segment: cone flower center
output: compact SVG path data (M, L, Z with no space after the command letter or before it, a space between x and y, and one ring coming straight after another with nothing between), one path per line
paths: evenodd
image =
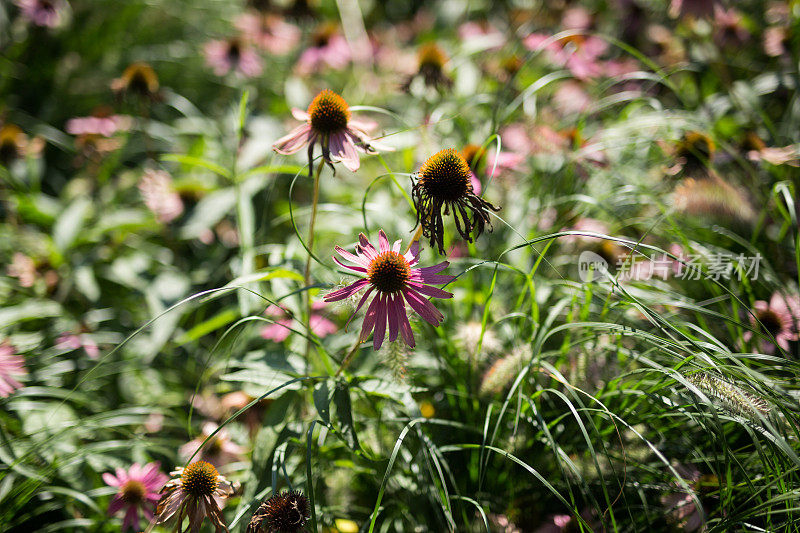
M386 251L377 256L370 264L368 268L367 276L371 284L379 291L385 293L393 293L402 290L410 278L410 268L407 260L399 253L392 251Z
M472 188L470 180L471 172L466 160L454 149L445 149L431 156L424 164L419 172L420 184L429 196L444 201L454 201L465 196Z
M211 496L217 488L218 484L218 473L215 467L209 463L204 461L197 461L187 466L184 470L181 477L181 482L184 490L191 495L196 497Z
M314 99L309 106L308 111L312 128L316 131L323 134L328 134L340 131L345 129L350 118L349 106L343 98L332 91L326 89L319 93Z
M779 316L775 312L770 309L764 309L766 310L756 312L756 316L763 326L765 330L774 336L778 334L782 329L782 323Z
M146 488L142 482L135 480L129 480L121 488L122 499L128 503L138 503L143 501L146 493Z
M418 52L418 61L420 70L426 67L441 70L444 66L447 60L447 56L441 48L434 43L430 43L421 46Z

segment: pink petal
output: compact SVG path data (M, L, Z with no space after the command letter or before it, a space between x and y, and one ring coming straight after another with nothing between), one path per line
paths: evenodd
M348 320L345 326L345 331L349 324L363 305L368 297L373 291L375 287L369 287L360 300L355 310L351 316Z
M321 338L338 331L337 326L333 322L322 316L318 315L312 315L310 321L311 331L316 335Z
M378 256L378 253L374 246L370 243L366 236L362 233L360 233L359 238L359 243L365 255L367 255L368 259L371 260Z
M449 292L442 290L438 288L425 285L421 285L410 283L409 285L414 288L418 292L427 296L443 299L452 298L453 294Z
M292 324L292 319L282 319L277 323L264 326L261 330L260 334L262 338L276 342L282 342L288 337L291 332L289 328Z
M122 498L122 494L117 494L112 500L109 505L108 512L109 515L113 515L123 508L126 502Z
M291 113L294 118L302 122L307 122L310 120L310 116L307 112L302 110L298 108L292 108Z
M344 264L339 260L335 257L333 257L334 262L336 262L336 263L344 268L358 272L362 273L366 273L368 269L362 266L352 266Z
M353 172L357 171L360 166L360 161L354 140L345 132L331 134L329 144L332 161L340 161L349 170Z
M390 248L387 236L382 229L379 232L379 249L381 253L385 252L390 251Z
M409 347L414 348L415 346L415 341L411 327L409 322L404 303L400 297L398 297L398 307L399 311L398 315L400 322L400 331L404 341Z
M472 171L470 174L470 180L473 190L473 191L476 195L480 195L482 189L480 180L479 179Z
M406 300L412 308L425 320L435 326L439 326L444 317L430 302L410 287L406 287L403 291Z
M389 334L389 341L394 342L397 338L399 327L399 315L402 311L397 308L399 302L402 306L402 296L398 293L389 295L388 300L388 310L387 310Z
M387 303L388 295L380 295L375 299L379 301L376 313L376 320L374 328L373 345L374 351L380 349L384 339L386 329L387 317L387 310L388 306Z
M117 487L122 486L120 482L115 476L110 473L103 473L102 476L103 481L108 485L113 487Z
M360 279L352 284L333 292L326 294L323 299L326 302L338 301L349 297L357 292L367 284L370 282L366 279Z
M347 260L362 266L366 267L369 265L368 261L364 258L355 255L345 250L337 245L335 249L341 256Z
M273 148L278 154L289 155L297 152L306 144L311 141L311 126L308 124L303 124L284 137L278 140L273 144Z
M372 331L378 317L378 313L380 306L381 294L378 294L371 302L363 321L360 335L360 339L363 343Z

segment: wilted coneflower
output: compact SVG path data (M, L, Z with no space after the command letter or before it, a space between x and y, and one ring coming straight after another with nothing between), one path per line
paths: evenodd
M172 186L172 178L166 171L160 170L147 169L139 182L138 187L142 196L146 206L152 211L158 221L165 224L180 216L183 212L184 208L180 195L176 192Z
M697 131L687 131L682 137L674 146L667 149L675 159L675 164L669 169L668 173L673 175L683 171L683 173L691 176L701 172L706 173L715 151L715 142L707 135Z
M145 531L150 533L156 525L167 521L177 513L176 531L180 528L184 518L188 518L189 525L186 531L199 532L203 521L207 516L218 532L229 532L223 521L222 509L225 500L234 493L233 485L224 477L219 474L214 466L204 461L196 461L184 468L180 467L170 473L172 477L161 490L154 520Z
M358 152L372 154L377 153L366 132L375 127L374 123L351 118L351 114L348 104L339 94L327 89L322 91L313 99L306 112L296 108L292 108L292 115L305 123L274 143L273 148L279 154L287 155L297 153L303 146L308 145L309 173L311 176L314 146L318 143L321 147L323 158L327 163L342 162L346 168L354 172L361 166Z
M141 510L149 521L154 518L153 509L159 498L159 491L169 478L160 471L160 465L157 461L143 466L135 462L127 471L121 468L116 468L116 476L110 473L104 473L102 477L106 484L119 490L109 505L108 514L113 515L125 509L125 515L122 526L122 530L131 529L138 531L140 523L139 511Z
M120 77L113 80L111 86L112 90L120 96L128 95L137 96L143 98L154 99L158 96L159 82L158 78L152 67L148 64L144 62L134 62L125 69Z
M778 345L785 351L789 351L789 342L798 340L798 322L800 322L800 296L796 295L785 296L775 291L769 302L759 300L753 303L753 313L756 317L750 316L750 321L754 328L761 328L773 336ZM763 351L770 354L774 352L776 347L768 337L760 342L760 346ZM753 336L752 332L745 332L745 341L750 340Z
M204 47L205 60L217 76L223 76L232 70L245 77L255 77L262 73L262 65L259 56L248 44L237 38L225 40L216 40L208 42Z
M295 533L306 530L305 526L310 515L310 504L307 498L300 491L295 490L291 491L285 491L274 495L260 505L253 515L246 530L246 533Z
M673 202L676 209L684 214L701 217L708 217L746 224L751 222L756 218L756 213L744 193L739 189L727 183L714 174L712 177L700 179L686 178L674 189Z
M443 215L448 215L452 211L457 231L467 242L473 242L472 231L477 239L488 223L491 232L491 223L488 210L499 211L500 208L488 203L476 194L471 181L472 171L463 156L453 149L444 149L430 157L423 165L417 174L417 179L412 188L412 196L417 212L417 225L421 224L424 236L430 239L431 245L438 247L439 253L444 254L443 238L444 234Z
M57 27L62 21L67 4L62 0L15 0L15 2L20 9L24 17L28 19L36 25L47 27Z
M421 77L426 86L433 88L440 92L443 89L450 89L453 83L452 79L445 74L445 66L448 61L448 55L435 43L427 43L419 47L418 54L418 72L407 79L402 86L405 91L410 90L412 84L417 77Z
M24 364L24 357L15 354L15 348L10 344L6 342L0 344L0 398L5 398L12 394L14 391L23 387L21 383L11 376L28 374Z
M446 261L430 267L415 267L419 260L419 246L416 240L405 254L400 254L401 240L397 240L391 247L384 232L379 230L379 249L375 248L363 233L359 235L359 243L356 247L356 256L338 246L334 248L342 257L359 266L347 266L334 257L334 261L342 267L363 274L363 278L348 286L330 293L323 298L327 302L338 301L352 296L363 288L368 287L359 302L353 316L374 292L374 296L367 310L359 339L363 342L374 329L373 346L377 351L383 343L388 321L389 341L394 341L400 332L405 343L412 348L416 345L406 311L405 302L426 321L436 327L441 323L444 317L426 297L451 298L453 294L429 285L450 283L456 277L438 274L450 264Z

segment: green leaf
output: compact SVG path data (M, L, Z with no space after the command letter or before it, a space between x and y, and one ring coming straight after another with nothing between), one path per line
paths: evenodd
M166 154L161 157L162 161L171 161L180 163L189 167L201 167L211 171L221 176L229 179L231 178L231 174L229 170L217 164L198 157L196 157L180 154Z
M53 240L56 248L62 252L66 251L74 242L83 226L83 222L87 215L92 201L85 197L78 197L62 212L55 223L53 230Z
M340 430L348 445L351 449L356 450L360 448L354 426L352 414L352 409L348 386L343 381L337 384L333 394L333 400L337 409L337 415L340 425Z
M330 410L331 392L328 386L328 382L324 381L317 386L314 391L313 396L314 403L320 417L325 424L330 424Z

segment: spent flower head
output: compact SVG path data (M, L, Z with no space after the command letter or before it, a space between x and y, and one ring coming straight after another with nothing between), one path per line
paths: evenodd
M310 504L307 498L298 490L280 492L274 495L260 505L253 515L245 533L270 533L274 532L285 533L296 533L304 530L310 514Z
M438 248L439 253L444 254L444 228L443 215L448 215L452 211L457 231L466 241L473 242L473 231L477 239L488 223L491 232L491 224L488 210L498 211L500 209L487 202L475 193L471 178L473 174L468 163L460 153L453 149L444 149L430 157L423 165L417 175L417 179L412 188L412 196L417 212L417 223L422 225L423 235L430 239L431 245Z

